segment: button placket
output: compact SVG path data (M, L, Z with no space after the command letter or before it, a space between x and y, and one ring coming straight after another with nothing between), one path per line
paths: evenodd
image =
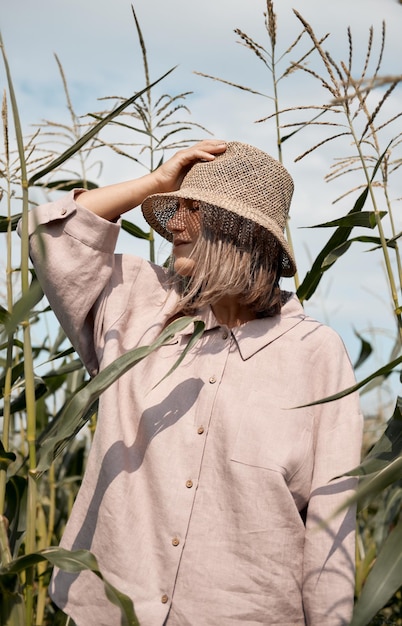
M194 454L188 457L188 462L181 469L180 473L181 477L178 487L181 492L177 494L181 504L181 511L189 511L188 517L180 522L178 526L171 528L167 538L167 545L173 548L170 552L170 558L176 563L178 580L180 579L182 554L185 554L187 534L190 530L192 515L200 486L203 464L203 459L207 443L210 422L214 405L229 354L232 336L229 328L214 328L209 336L210 343L207 353L211 356L203 361L201 369L197 373L204 386L204 391L199 405L193 416L192 432L188 432L189 438L193 437ZM174 530L179 533L179 537L174 534ZM195 435L202 436L198 440ZM169 605L173 598L169 597Z

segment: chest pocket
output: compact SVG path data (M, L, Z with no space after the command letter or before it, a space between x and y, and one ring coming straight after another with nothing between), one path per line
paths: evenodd
M249 406L247 412L242 419L231 456L231 460L242 464L276 471L281 473L288 482L307 460L311 464L313 453L313 416L304 409L292 410L285 410L266 403L262 411L261 406Z

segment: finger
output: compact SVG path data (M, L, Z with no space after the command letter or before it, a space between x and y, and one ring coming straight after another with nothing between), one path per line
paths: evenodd
M204 140L198 143L194 147L202 151L207 152L218 152L226 150L226 142L222 140Z
M201 142L184 151L182 155L187 162L190 162L196 160L200 160L209 161L214 160L216 154L220 154L226 150L226 142L219 140L205 140Z

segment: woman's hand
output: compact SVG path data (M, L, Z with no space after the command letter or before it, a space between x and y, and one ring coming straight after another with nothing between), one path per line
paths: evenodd
M183 179L186 174L194 163L199 160L210 161L214 160L215 155L223 153L226 149L226 142L219 140L204 140L188 148L180 150L153 172L157 189L154 193L160 193L174 191L180 188Z

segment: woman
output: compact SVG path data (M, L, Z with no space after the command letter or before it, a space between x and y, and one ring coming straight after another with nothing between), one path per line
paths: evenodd
M279 278L295 274L295 262L283 234L293 190L293 181L282 165L261 151L244 143L207 140L179 152L154 172L139 179L91 191L80 190L31 212L31 253L39 276L54 312L92 375L135 346L148 345L173 318L190 313L205 322L205 333L174 372L157 385L185 347L193 330L190 326L119 379L101 398L98 423L84 478L61 544L68 549L89 549L96 555L102 572L110 582L133 599L140 626L176 626L283 625L338 626L349 623L353 601L354 577L354 510L332 515L354 487L354 479L338 477L359 462L362 423L355 394L333 403L304 406L350 386L355 380L342 342L333 331L306 315L296 297L279 289ZM52 599L81 626L112 626L120 624L119 610L106 600L101 581L87 571L75 577L56 570L51 587ZM171 272L136 257L114 254L119 215L141 203L146 220L163 236L174 242Z

